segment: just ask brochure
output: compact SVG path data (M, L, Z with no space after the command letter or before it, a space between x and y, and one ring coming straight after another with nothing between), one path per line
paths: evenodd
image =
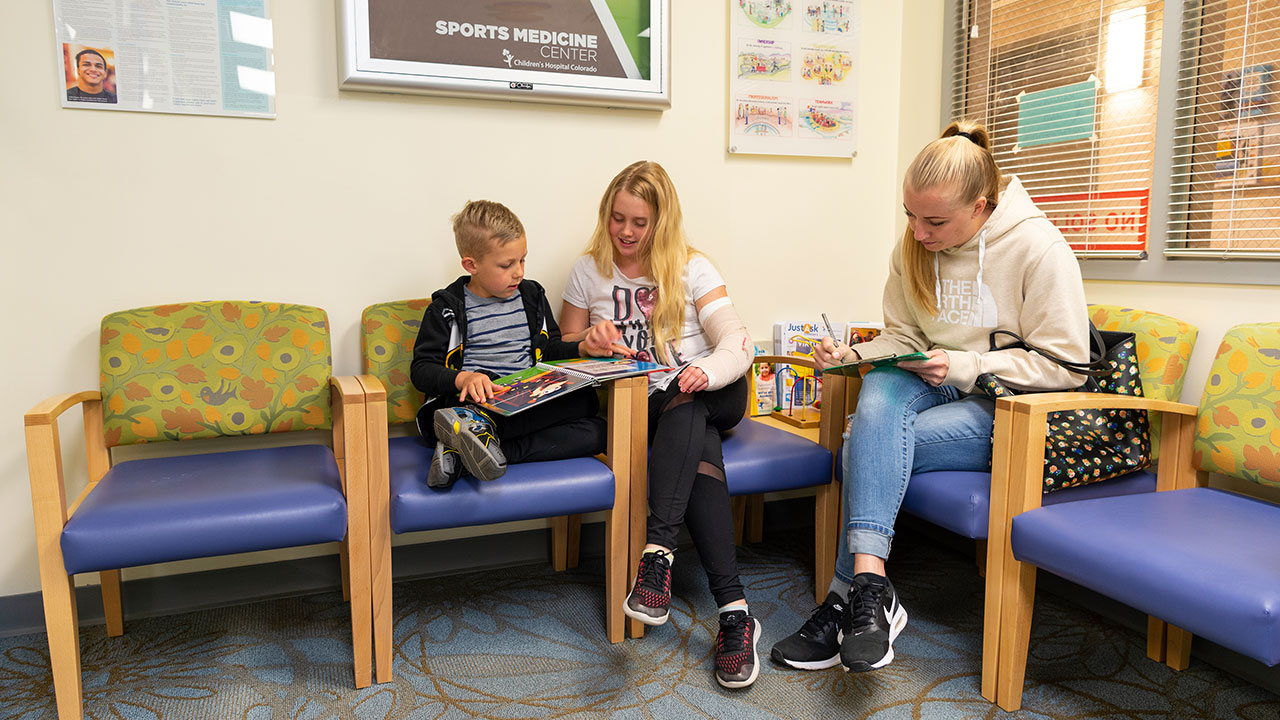
M642 375L671 369L661 364L626 359L577 358L537 364L526 370L505 376L494 381L495 385L504 386L491 400L478 405L501 415L509 416L583 387L597 385L606 380Z

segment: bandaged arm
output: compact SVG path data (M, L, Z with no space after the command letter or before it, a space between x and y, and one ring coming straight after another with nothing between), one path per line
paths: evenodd
M699 322L714 348L711 354L693 361L691 365L700 368L707 376L710 390L721 389L746 374L755 353L747 329L727 296L709 302L698 311Z

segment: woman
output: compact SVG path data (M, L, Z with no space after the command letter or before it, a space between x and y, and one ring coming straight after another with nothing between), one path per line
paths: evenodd
M654 452L650 453L648 476L650 515L638 575L622 609L628 616L648 625L660 625L669 618L671 571L678 527L686 523L720 611L715 657L717 682L728 688L746 687L755 681L759 667L756 649L761 627L749 610L738 574L729 495L725 481L720 433L734 426L744 415L746 400L745 374L753 354L749 337L728 296L724 281L709 260L686 243L678 197L669 176L659 164L641 161L628 166L613 179L602 197L597 226L585 255L574 265L565 291L561 322L565 340L581 340L597 354L611 348L617 353L662 363L678 369L649 376L649 433Z
M1003 181L992 156L987 129L975 123L956 122L920 152L906 171L903 190L908 229L894 252L883 298L885 330L879 337L853 348L826 339L814 354L823 366L872 357L921 351L929 358L873 370L864 377L856 414L851 417L843 454L847 547L839 553L829 595L799 631L773 646L772 658L796 668L819 669L841 664L850 672L880 668L893 660L892 642L906 625L907 614L885 572L896 516L911 474L936 470L989 470L995 404L974 390L978 375L991 372L1018 390L1059 390L1078 386L1084 381L1037 354L1021 350L988 351L991 330L1010 330L1030 343L1069 360L1088 361L1088 316L1078 264L1060 232L1034 204L1015 176Z

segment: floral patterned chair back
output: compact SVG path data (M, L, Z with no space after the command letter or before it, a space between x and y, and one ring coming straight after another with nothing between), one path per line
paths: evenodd
M108 447L126 444L330 428L329 382L331 374L331 346L326 312L311 306L258 302L201 302L134 309L108 314L101 323L100 384L104 407L104 430Z
M1090 304L1089 309L1091 320L1099 330L1131 332L1135 335L1140 377L1145 397L1176 402L1180 398L1190 357L1198 336L1197 327L1167 315L1114 305ZM1158 458L1159 438L1159 422L1152 422L1152 459Z
M1280 487L1280 323L1238 325L1228 330L1218 349L1200 402L1193 451L1193 463L1197 469L1228 475L1261 484Z
M366 307L362 314L362 352L363 372L376 377L386 388L388 423L393 424L412 422L418 409L424 401L424 395L413 386L409 373L415 343L425 309L430 303L430 299L410 299L376 304Z

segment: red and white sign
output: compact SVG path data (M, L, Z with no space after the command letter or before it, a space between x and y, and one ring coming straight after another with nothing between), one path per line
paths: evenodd
M1150 189L1135 190L1049 195L1033 197L1035 203L1060 230L1073 249L1078 251L1115 250L1146 251Z

